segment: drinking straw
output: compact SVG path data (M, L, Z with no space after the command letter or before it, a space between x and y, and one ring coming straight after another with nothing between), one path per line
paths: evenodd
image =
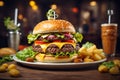
M53 17L55 20L58 16L58 14L56 14L55 10L53 13Z
M17 22L18 10L19 9L15 8L15 13L14 20L14 24L17 25Z
M113 14L113 10L108 10L108 22L110 25L111 21L111 17Z
M55 20L56 18L56 14L54 10L54 16L53 14L54 18Z

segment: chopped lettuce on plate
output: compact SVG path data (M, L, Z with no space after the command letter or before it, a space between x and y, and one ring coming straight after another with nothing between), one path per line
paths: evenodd
M36 54L37 53L32 50L32 46L31 46L29 47L28 47L16 53L16 57L21 60L25 61L25 59L29 57L34 58L34 57Z
M89 48L93 46L94 45L96 44L90 42L86 42L86 43L82 45L82 47Z

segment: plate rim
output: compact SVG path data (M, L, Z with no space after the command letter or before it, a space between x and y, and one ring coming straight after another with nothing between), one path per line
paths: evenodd
M61 66L74 65L72 66L77 65L84 65L97 64L103 62L107 60L107 58L102 59L102 60L91 62L80 62L76 63L72 62L60 63L51 63L37 62L29 62L23 61L19 59L14 55L13 56L13 60L20 63L24 64L37 65L42 65L46 66L50 65L57 66Z

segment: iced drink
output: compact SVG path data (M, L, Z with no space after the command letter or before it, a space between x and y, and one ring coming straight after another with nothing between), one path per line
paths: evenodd
M106 55L109 56L114 56L115 54L116 47L117 37L117 24L111 23L112 24L105 23L107 24L101 24L101 33L102 43L103 49Z

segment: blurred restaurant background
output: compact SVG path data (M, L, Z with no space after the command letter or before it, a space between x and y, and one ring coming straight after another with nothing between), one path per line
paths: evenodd
M0 47L7 47L8 45L8 35L7 37L8 31L4 24L4 18L9 17L12 19L14 19L14 14L15 8L18 8L18 21L21 25L20 26L20 30L22 34L20 44L23 45L28 45L27 40L27 36L33 29L35 25L39 22L47 19L46 15L47 11L51 8L56 10L57 14L59 15L58 19L64 19L70 21L74 26L76 30L77 31L82 33L84 37L84 38L81 44L85 43L87 41L95 43L99 48L102 48L101 37L101 32L100 25L103 23L107 23L108 21L107 9L111 9L114 11L114 15L112 15L112 17L111 22L119 24L118 25L118 31L117 48L117 52L120 52L120 13L120 1L118 0L0 0Z

